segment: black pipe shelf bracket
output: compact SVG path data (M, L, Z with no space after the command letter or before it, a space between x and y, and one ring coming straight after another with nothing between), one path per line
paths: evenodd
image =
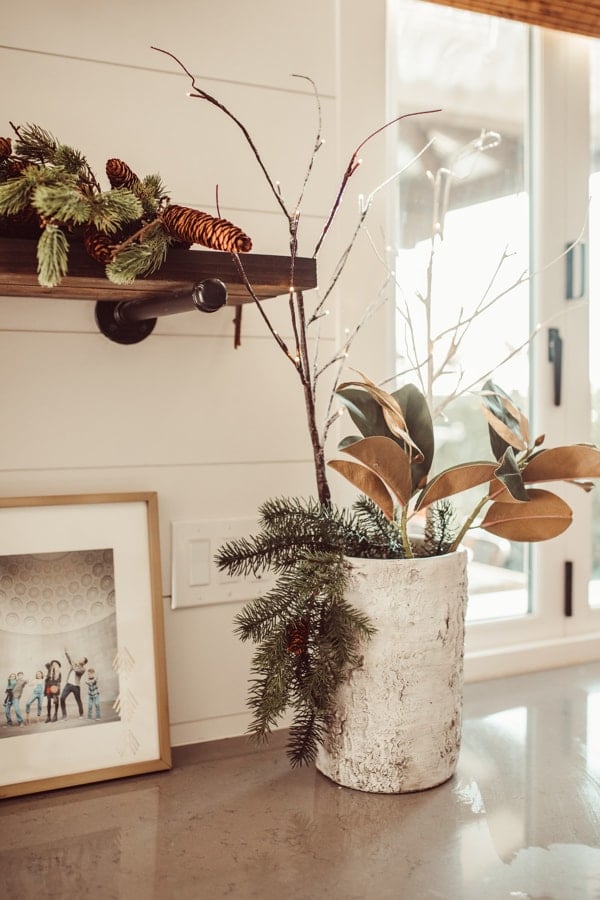
M220 280L213 277L192 285L191 290L174 293L169 297L157 297L153 299L139 299L116 301L97 301L95 308L95 319L101 333L114 342L127 345L141 342L152 333L158 318L195 310L210 314L222 308L227 302L227 286Z

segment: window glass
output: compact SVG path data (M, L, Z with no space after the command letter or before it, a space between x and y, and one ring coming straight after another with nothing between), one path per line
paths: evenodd
M396 20L395 101L398 114L440 107L440 113L405 120L400 129L397 168L425 149L400 181L397 220L397 369L400 384L410 380L430 394L431 406L436 410L436 469L471 460L492 459L487 430L476 391L490 374L527 414L529 369L526 347L530 330L530 290L525 274L529 265L529 201L525 167L528 94L528 28L520 24L409 0L398 0L394 7ZM466 541L471 553L469 619L474 620L520 615L529 612L528 563L523 547L482 531L470 533ZM456 505L460 514L473 507L477 497L462 496Z

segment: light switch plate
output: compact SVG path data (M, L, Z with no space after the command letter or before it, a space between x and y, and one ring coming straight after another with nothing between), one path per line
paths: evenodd
M232 578L225 573L218 570L214 560L215 555L223 543L237 537L246 537L258 531L258 521L256 516L231 520L211 519L171 523L172 553L172 574L171 609L177 609L247 601L263 593L274 583L270 576L265 578L239 577Z

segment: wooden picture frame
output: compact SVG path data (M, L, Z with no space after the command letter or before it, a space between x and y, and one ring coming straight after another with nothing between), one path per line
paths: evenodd
M0 798L8 797L167 769L171 766L158 527L158 504L156 492L0 498L0 698Z

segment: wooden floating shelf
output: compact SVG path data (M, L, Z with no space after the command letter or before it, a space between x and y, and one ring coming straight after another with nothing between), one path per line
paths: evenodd
M234 261L230 254L222 251L172 249L160 270L129 285L115 285L106 278L103 266L90 258L82 245L72 244L69 251L69 273L56 288L42 288L37 280L36 241L31 239L0 238L0 296L71 299L120 302L134 300L164 300L167 308L169 300L192 291L195 285L209 279L219 279L227 288L227 305L232 306L253 302ZM257 297L262 300L288 294L290 289L290 257L249 253L240 255L245 273ZM294 287L298 290L307 290L317 287L316 260L309 258L296 258L294 266Z

